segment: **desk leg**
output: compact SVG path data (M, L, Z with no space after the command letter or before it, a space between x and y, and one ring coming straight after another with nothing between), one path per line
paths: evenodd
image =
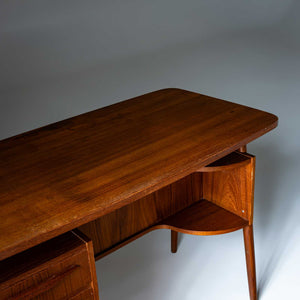
M243 228L244 240L245 248L245 252L247 268L248 281L250 297L251 300L257 300L256 280L255 261L254 243L253 232L253 227L254 226L250 225Z
M171 251L172 253L176 253L177 251L178 236L178 232L171 230Z
M241 147L240 146L239 151L243 153L247 152L247 146L245 145Z

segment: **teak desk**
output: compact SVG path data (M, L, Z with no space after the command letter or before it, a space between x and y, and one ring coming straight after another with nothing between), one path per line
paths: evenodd
M98 299L94 257L98 259L150 231L159 228L171 229L171 251L177 252L177 232L203 235L222 234L243 228L250 295L251 300L256 299L255 265L252 222L255 157L246 153L246 144L259 137L277 126L277 116L244 106L179 89L163 89L90 112L4 140L0 142L0 213L0 299Z

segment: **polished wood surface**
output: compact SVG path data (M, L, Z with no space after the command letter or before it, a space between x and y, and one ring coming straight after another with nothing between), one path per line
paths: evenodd
M252 222L255 159L252 155L236 151L200 169L204 172L196 172L153 193L93 221L79 227L93 242L96 259L101 258L120 248L154 229L171 229L171 251L175 253L177 248L176 231L190 234L203 235L221 234L240 229ZM217 205L212 205L206 201L200 202L198 201L206 199ZM171 224L168 220L172 220Z
M199 172L209 172L226 171L231 169L235 169L241 167L242 167L250 163L249 158L245 155L240 155L239 151L235 151L224 157L212 163L197 170Z
M243 231L244 240L247 272L249 289L250 299L253 300L257 300L256 276L255 257L254 241L253 232L253 227L254 226L251 225L243 227Z
M56 299L80 299L82 293L90 296L84 299L98 299L98 291L93 252L89 252L92 246L90 240L85 240L81 233L69 232L58 237L46 242L32 248L0 262L0 299Z
M175 231L188 234L199 235L213 235L227 233L240 229L248 225L248 222L240 217L210 202L206 200L200 200L200 201L183 210L172 216L164 220L159 224L154 227L159 228L171 229Z
M202 189L201 174L192 174L142 198L95 220L79 227L79 230L88 236L93 242L95 254L99 258L103 253L108 251L112 248L128 239L131 239L134 235L138 234L152 226L157 224L162 220L189 206L202 198Z
M269 131L277 126L277 117L271 114L244 106L179 89L164 89L125 101L4 140L0 144L0 260L5 258L88 222L100 217L190 174L198 169L239 148Z
M177 252L178 244L178 232L173 230L171 230L171 251L172 253L176 253Z
M98 259L155 229L169 229L171 233L171 252L177 252L178 232L199 235L222 234L243 228L250 296L252 300L256 300L255 262L252 221L255 167L255 157L246 152L246 144L259 137L277 126L277 117L268 113L222 100L178 89L165 89L128 100L7 139L0 142L0 261L0 298L23 299L99 299L94 256Z
M64 280L64 279L78 268L79 268L79 265L71 265L59 273L57 273L52 275L44 281L41 281L39 284L30 286L29 283L30 282L27 277L24 281L26 281L26 285L29 285L29 288L17 293L15 296L9 297L8 298L8 299L13 300L17 300L23 299L21 300L30 299L41 299L50 298L51 296L49 295L44 295L50 292L54 287ZM56 290L56 297L59 297L59 293L61 292ZM17 288L14 287L9 289L10 292L14 292L12 291ZM24 283L22 283L22 288L24 287ZM54 299L53 295L52 293L52 297Z
M221 170L222 166L218 167L214 166L212 168L213 172L203 172L203 198L208 200L230 211L247 220L252 224L253 216L254 183L255 171L255 157L246 153L236 152L234 153L236 162L230 167L227 165L223 166L224 170ZM242 163L238 163L237 157L239 157Z
M91 286L87 289L81 294L88 295L90 295L91 298L95 300L99 300L99 296L98 285L96 270L95 261L95 257L93 245L91 240L79 230L75 230L71 232L75 235L84 243L87 250L89 266L89 269L91 277ZM79 300L80 295L77 295L77 296ZM82 298L85 299L89 299L86 295L86 298Z

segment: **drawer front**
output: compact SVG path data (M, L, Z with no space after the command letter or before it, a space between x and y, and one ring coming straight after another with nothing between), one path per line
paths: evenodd
M95 299L94 292L92 288L90 288L85 290L81 292L80 292L73 297L67 299L71 300L93 300Z
M61 255L53 259L43 263L43 264L31 270L26 270L26 272L19 275L7 284L2 284L0 287L0 299L33 299L38 300L43 299L47 300L72 299L94 299L92 285L92 276L87 248L85 244Z

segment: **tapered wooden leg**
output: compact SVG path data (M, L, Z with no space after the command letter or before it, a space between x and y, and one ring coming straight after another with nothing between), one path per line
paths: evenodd
M253 232L253 227L254 226L250 225L243 228L244 241L245 247L246 262L247 268L248 281L250 297L251 300L257 300L256 280L255 259L254 243Z
M239 151L244 153L247 152L247 146L245 145L241 147L240 146Z
M171 230L171 251L172 253L176 253L177 251L178 236L178 232Z

